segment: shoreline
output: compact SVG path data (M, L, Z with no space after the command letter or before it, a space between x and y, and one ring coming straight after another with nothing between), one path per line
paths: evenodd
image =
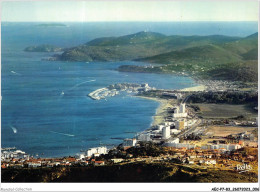
M205 91L206 90L206 86L204 85L199 85L197 86L190 87L186 88L180 89L178 90L184 92L195 91Z
M144 98L142 99L147 99L155 101L159 103L159 105L156 109L156 111L154 115L152 116L153 120L151 124L151 126L155 126L160 124L164 122L165 114L165 109L166 111L168 107L173 107L173 105L171 103L172 100L163 99L159 98L151 97L140 96L136 96L134 97ZM152 127L147 128L149 129Z

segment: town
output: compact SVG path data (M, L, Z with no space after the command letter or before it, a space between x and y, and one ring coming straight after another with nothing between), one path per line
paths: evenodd
M134 138L130 138L124 139L123 143L116 147L110 148L103 146L91 148L73 157L51 158L42 158L32 157L22 151L11 148L2 148L1 165L1 169L20 168L56 167L79 166L104 166L114 164L120 165L137 162L150 163L170 162L188 166L210 168L225 170L239 171L239 167L245 164L251 168L249 171L257 173L258 169L258 128L257 130L258 123L257 118L253 121L246 120L232 119L228 121L200 118L196 113L193 106L185 103L190 95L182 91L174 92L161 91L161 97L166 97L167 104L160 107L164 115L157 114L159 118L155 116L154 123L150 128L142 132L136 134ZM115 84L111 89L117 87ZM142 87L148 87L147 84Z

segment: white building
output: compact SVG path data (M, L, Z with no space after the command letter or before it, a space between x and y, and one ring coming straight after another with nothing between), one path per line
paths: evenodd
M181 130L173 129L171 129L170 132L172 134L177 134L181 132Z
M102 154L107 154L107 148L105 147L95 147L97 148L92 148L88 149L86 156L90 157L94 155L97 156L101 155Z
M137 141L134 137L134 139L124 139L123 146L127 147L125 146L132 146L130 147L135 146L136 146Z
M169 121L165 122L165 126L169 126L174 125L174 122L167 122Z
M166 146L171 147L179 148L183 148L192 149L196 147L196 145L181 143L166 143Z
M138 140L143 141L151 141L151 137L149 133L140 133L142 134L138 135Z
M188 117L187 116L185 104L180 104L180 107L177 107L174 111L173 117L176 118Z
M29 162L28 165L28 167L32 167L33 168L37 167L41 167L41 163L37 162Z
M185 113L186 111L185 103L182 103L180 104L179 113Z
M1 159L17 158L18 159L28 159L29 157L29 155L25 153L26 152L19 150L15 150L17 151L1 151Z
M168 139L170 136L170 126L165 126L167 127L163 127L162 132L162 139Z
M80 159L81 160L85 158L85 154L81 153L82 154L78 154L74 157L77 159Z
M168 143L179 143L179 138L173 138L175 139L171 139Z
M158 128L158 130L162 131L162 130L164 126L165 125L159 125Z
M110 160L114 162L112 163L119 163L125 160L121 158L115 158L117 159L112 159Z
M235 149L240 149L241 147L241 145L237 144L215 144L211 145L204 145L200 148L203 149L224 149L228 151L237 150Z

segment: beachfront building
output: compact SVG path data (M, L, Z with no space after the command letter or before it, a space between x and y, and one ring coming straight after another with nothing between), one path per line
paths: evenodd
M187 117L186 109L185 104L186 103L182 103L181 105L180 103L180 106L175 108L173 115L174 118L182 118Z
M167 139L171 136L170 133L170 126L165 126L167 127L163 127L162 132L162 139Z
M1 159L3 160L12 158L21 159L29 159L29 155L25 153L26 152L20 150L10 151L6 150L2 150L1 153Z
M102 154L107 154L107 147L97 147L95 148L91 148L87 150L86 155L87 157L98 156Z

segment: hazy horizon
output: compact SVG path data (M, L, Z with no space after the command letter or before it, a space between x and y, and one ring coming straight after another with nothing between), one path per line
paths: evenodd
M250 1L242 0L234 2L235 1L157 1L106 1L101 1L17 1L6 1L2 3L2 21L5 22L126 22L179 22L205 22L210 21L223 22L250 21L258 21L258 1Z

